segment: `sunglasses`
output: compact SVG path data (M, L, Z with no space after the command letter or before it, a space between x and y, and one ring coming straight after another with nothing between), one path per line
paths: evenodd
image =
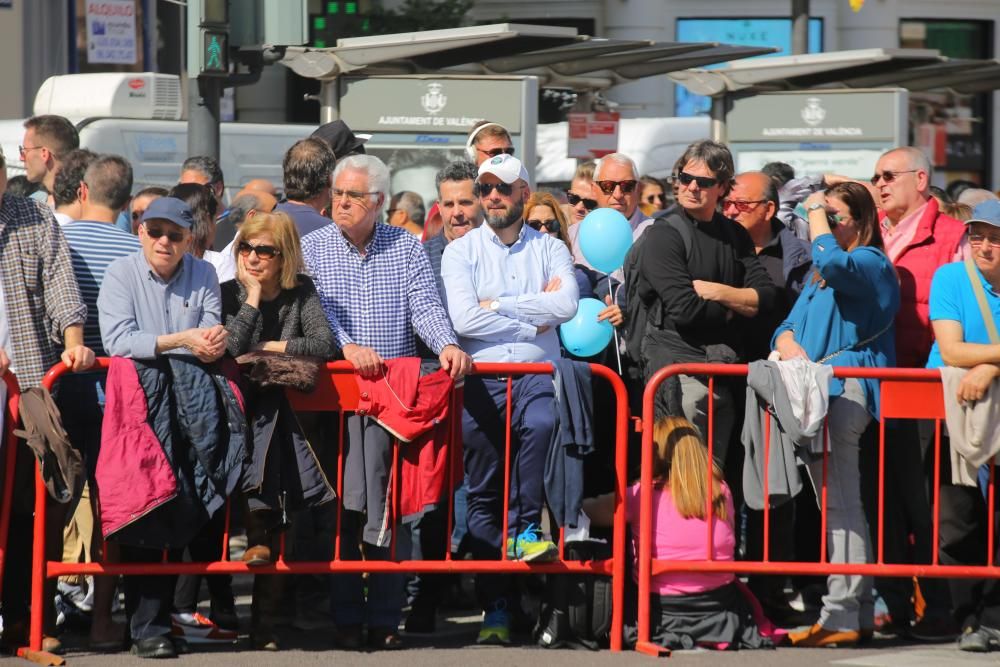
M484 183L476 182L474 185L474 194L479 197L486 197L490 195L494 189L502 196L510 196L513 191L513 184L501 183Z
M662 204L665 203L665 195L661 193L662 194L651 194L644 197L645 202L649 204L654 204L658 202Z
M476 150L487 155L491 157L496 157L503 154L514 156L515 152L515 148L511 146L506 147L499 147L488 150L481 149L477 147Z
M572 207L582 202L586 210L591 211L597 208L598 204L597 200L582 197L572 192L566 191L565 194L568 202Z
M252 252L256 254L259 259L272 259L277 255L281 254L279 249L274 246L268 245L253 245L248 242L242 241L236 246L239 254L244 257L248 257Z
M918 169L910 169L912 170L892 171L884 171L881 173L877 173L871 177L870 181L873 185L877 185L880 179L886 184L892 183L900 174L907 173L913 173L919 171Z
M142 217L145 211L143 210L133 210L131 214L131 218L133 222L138 222Z
M636 188L638 182L634 179L630 180L617 181L607 180L594 181L605 195L611 195L615 191L616 187L620 187L623 193L632 193Z
M740 213L745 213L756 209L760 204L765 202L767 200L725 200L723 203L723 209L734 208Z
M693 182L697 183L698 187L702 189L707 189L720 183L719 179L712 177L706 177L696 176L680 170L677 175L677 179L682 185L687 186Z
M183 232L173 231L168 232L158 227L151 227L147 224L145 226L147 235L152 239L157 240L164 236L172 243L179 243L183 241L185 237Z
M540 231L544 227L547 233L558 233L560 229L560 224L557 219L543 220L537 220L529 219L525 222L535 230Z

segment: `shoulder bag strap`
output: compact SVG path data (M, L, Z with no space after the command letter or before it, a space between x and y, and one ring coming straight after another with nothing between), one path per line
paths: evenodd
M983 319L991 344L1000 344L1000 339L994 319L988 305L985 291L979 278L973 259L967 258L964 262L965 267Z

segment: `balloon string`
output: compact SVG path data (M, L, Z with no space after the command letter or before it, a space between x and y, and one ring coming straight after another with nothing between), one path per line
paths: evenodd
M618 327L613 327L614 344L614 348L616 356L618 370L619 376L623 375L620 348L617 331ZM611 278L610 274L606 274L608 282L608 292L611 297L612 305L615 301L614 295L612 295L612 291Z

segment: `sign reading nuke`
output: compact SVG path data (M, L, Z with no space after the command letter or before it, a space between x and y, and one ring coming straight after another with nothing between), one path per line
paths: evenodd
M735 100L726 118L728 140L748 142L821 142L825 143L848 142L894 141L898 135L900 123L905 121L905 100L901 108L899 90L861 91L812 91L763 94Z
M376 131L465 133L477 122L485 117L506 127L513 134L520 134L522 110L522 81L502 78L482 80L442 77L388 77L341 78L340 117L355 131Z

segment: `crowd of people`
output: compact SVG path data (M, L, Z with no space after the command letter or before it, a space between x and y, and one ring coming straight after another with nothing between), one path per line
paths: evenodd
M46 548L49 560L141 562L220 560L225 530L246 535L240 556L250 569L286 560L352 560L471 558L539 563L558 560L557 529L565 529L567 543L606 539L617 502L624 502L630 528L638 528L640 484L615 498L612 393L591 378L590 361L617 369L625 381L634 415L650 377L670 363L752 363L746 379L668 378L655 393L653 556L673 560L705 559L705 530L712 521L714 560L818 561L820 522L816 499L825 483L827 557L831 563L872 563L876 531L883 533L886 563L963 564L983 564L986 556L985 481L998 446L990 408L1000 367L1000 200L967 182L945 191L932 186L932 165L918 149L900 146L881 155L869 182L832 174L800 178L783 162L737 174L728 147L706 139L689 145L666 182L640 174L629 156L616 152L580 165L567 190L534 190L504 126L482 121L469 132L467 157L439 170L433 207L412 192L390 192L390 170L340 121L323 125L284 154L282 187L255 178L228 200L219 163L201 155L185 160L174 186L136 188L128 161L80 148L75 126L56 115L26 120L21 155L27 174L8 183L0 153L0 366L27 392L60 360L70 369L52 393L86 481L72 500L47 498ZM974 579L749 576L692 572L653 576L654 640L669 647L855 646L880 633L921 640L957 640L962 651L1000 649L1000 602L990 581ZM193 641L236 641L240 625L229 575L63 577L47 581L44 650L60 651L58 620L84 608L93 651L129 650L144 658L172 657ZM253 648L278 651L287 622L326 604L336 647L347 650L401 648L406 634L434 632L437 609L454 593L452 576L380 573L254 577L249 634ZM878 511L879 381L832 378L831 367L941 368L949 426L940 461L935 459L933 422L885 420L885 512ZM19 451L2 596L4 646L26 644L35 460ZM477 642L503 645L531 625L518 576L482 573L475 578L475 604L484 613ZM343 358L355 369L360 408L342 417L294 410L284 389L311 389L321 362ZM634 237L623 267L605 275L581 251L580 229L598 207L619 211ZM573 359L558 334L588 296L605 304L597 316L620 332L592 359ZM463 384L462 458L449 470L446 448L451 388ZM470 372L482 362L551 362L555 375L490 375ZM936 467L940 466L940 543L934 545L931 512ZM630 475L638 475L639 442L629 442ZM209 589L210 611L198 612L202 579ZM121 586L126 626L113 620ZM96 357L112 357L107 372L90 370ZM761 537L765 505L770 513L770 543ZM625 614L634 641L635 602ZM393 460L397 439L412 453Z

